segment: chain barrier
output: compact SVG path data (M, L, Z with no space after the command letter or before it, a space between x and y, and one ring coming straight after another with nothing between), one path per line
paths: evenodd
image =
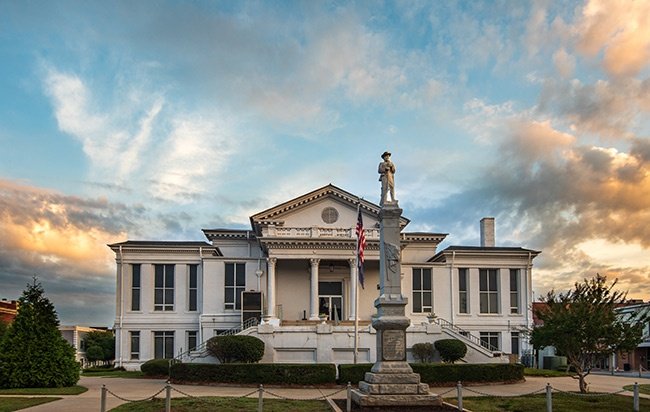
M543 388L526 393L518 394L492 394L469 388L470 387L463 386L462 389L468 392L471 392L482 396L491 397L521 397L533 395L545 392L547 388L543 387ZM616 395L621 394L628 391L624 389L616 392L606 393L579 393L568 391L560 390L556 388L552 388L552 392L559 393L574 396L581 397L579 396L588 397L602 397ZM456 387L441 394L440 395L446 394L456 389Z
M621 394L622 393L626 392L628 391L624 389L616 392L608 393L581 393L559 390L561 389L552 388L555 392L567 395L579 397L603 397Z
M491 394L484 392L483 392L465 387L463 385L462 389L466 391L474 393L482 396L491 397L498 397L502 395L499 395Z
M347 390L347 387L344 388L339 390L331 393L327 395L321 393L322 395L318 397L312 398L292 398L280 395L269 391L265 389L261 389L264 390L262 391L270 395L283 400L288 400L292 401L299 400L324 400L327 398L340 393Z
M457 389L456 387L452 387L452 388L444 392L436 394L439 396L443 396L449 393L456 391Z
M195 399L200 398L203 396L198 396L187 393L183 391L172 386L171 389L174 391L187 397L193 398ZM242 395L236 396L231 397L235 399L247 398L254 394L258 393L259 391L260 390L256 389L255 390L249 393Z
M150 400L154 399L155 397L164 391L165 391L166 387L163 387L163 388L154 394L148 397L141 399L136 399L136 400L124 398L118 395L106 388L106 393L110 394L120 400L127 402L138 402Z

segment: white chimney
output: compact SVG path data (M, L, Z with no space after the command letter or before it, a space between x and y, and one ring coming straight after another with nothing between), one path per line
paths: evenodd
M480 222L480 247L495 247L495 219L492 217L484 217Z

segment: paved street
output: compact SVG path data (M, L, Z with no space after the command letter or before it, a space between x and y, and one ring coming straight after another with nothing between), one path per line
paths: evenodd
M80 395L64 396L62 400L26 409L24 411L63 411L75 412L98 411L100 407L100 398L101 388L104 384L110 391L123 398L137 400L149 397L164 388L166 384L164 380L90 377L82 377L79 384L89 388L87 392ZM476 396L476 392L507 396L528 394L538 390L543 390L548 381L556 389L564 391L577 391L577 381L569 377L551 378L527 377L526 382L508 385L489 385L473 386L464 391L464 396ZM592 375L587 378L592 392L616 392L621 390L623 386L638 382L642 384L650 384L650 379L626 376ZM254 392L253 396L257 396L256 387L209 386L173 385L176 389L194 396L241 396ZM267 387L268 392L290 398L311 399L339 391L333 398L345 398L346 394L342 388L307 388L307 389ZM107 409L113 408L125 402L109 394L107 401ZM430 390L435 393L443 394L448 392L445 396L455 396L455 389L450 392L450 387L434 388ZM172 397L185 396L178 392L172 390ZM624 392L625 395L632 396L632 392ZM265 398L273 398L270 394L265 394ZM650 398L647 394L640 396ZM159 396L165 396L163 391Z

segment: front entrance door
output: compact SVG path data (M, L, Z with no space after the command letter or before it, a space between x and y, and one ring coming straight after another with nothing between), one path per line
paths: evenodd
M343 306L343 297L342 282L338 281L331 282L325 281L326 282L321 281L318 288L319 298L319 313L323 313L327 314L330 320L339 320L343 319L342 304Z

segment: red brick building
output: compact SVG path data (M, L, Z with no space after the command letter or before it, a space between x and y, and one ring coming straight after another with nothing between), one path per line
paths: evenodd
M10 301L4 299L0 301L0 322L9 323L13 322L14 318L16 317L18 306L18 302L14 300Z

